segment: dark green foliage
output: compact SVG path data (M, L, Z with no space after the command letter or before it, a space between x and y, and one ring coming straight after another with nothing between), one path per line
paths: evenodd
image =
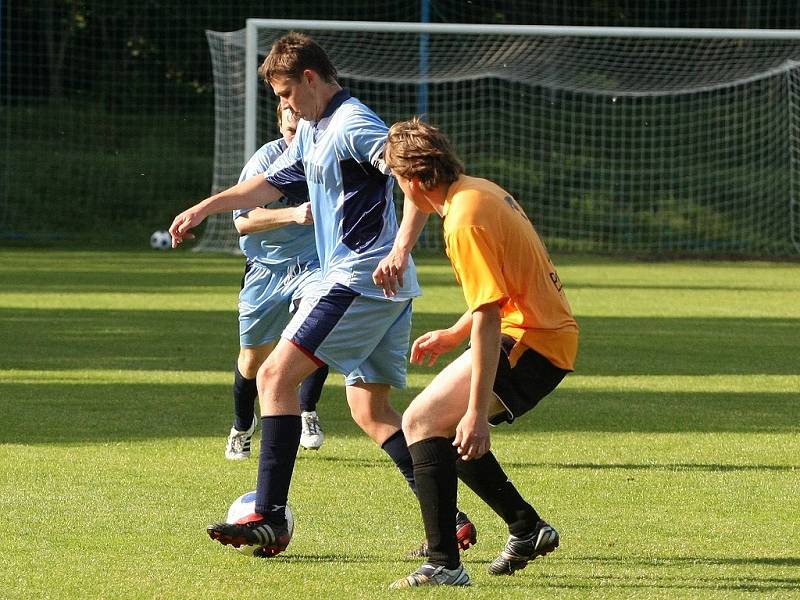
M41 2L4 2L0 11L0 243L108 244L141 247L151 231L166 227L176 212L210 192L214 146L213 87L205 30L241 29L247 17L357 20L417 21L421 3L329 2L258 2L251 0L186 2L182 0L48 0ZM566 148L556 142L565 124L546 114L534 122L515 116L521 105L542 103L532 94L487 91L459 96L459 106L430 116L447 131L463 130L464 115L473 115L469 131L455 141L472 173L497 179L516 194L554 247L575 250L603 249L607 243L623 251L732 252L779 255L794 253L786 235L787 219L773 204L758 205L763 217L741 223L726 208L742 202L749 187L759 187L763 181L787 184L788 170L783 163L748 164L725 169L713 164L675 164L673 180L699 173L703 189L714 189L718 206L709 206L707 200L674 192L671 178L655 196L619 195L619 184L606 162L619 147ZM689 2L647 3L612 0L555 2L430 0L432 22L699 27L799 27L800 16L795 2L705 3ZM388 102L371 103L388 123L416 112L416 87L407 85ZM502 156L502 138L517 130L517 120L541 133L523 157ZM599 234L583 232L558 217L560 210L587 222L604 223ZM769 102L785 102L785 97L768 89L751 100L755 111L765 111ZM720 144L735 152L737 140L702 134L697 143ZM550 192L553 186L582 188L582 193L555 199ZM699 221L711 233L701 246L689 234ZM446 96L459 92L456 85L445 84L430 92ZM703 148L681 148L688 162ZM637 148L631 147L629 160L635 165ZM575 101L556 93L558 103ZM673 123L652 123L667 130ZM696 115L697 122L711 115Z

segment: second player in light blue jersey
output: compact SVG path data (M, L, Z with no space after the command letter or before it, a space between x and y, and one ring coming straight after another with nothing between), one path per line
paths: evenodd
M235 524L217 523L208 527L209 536L224 544L258 544L262 554L271 556L283 551L291 540L284 513L300 435L299 405L296 389L299 382L324 363L344 373L347 399L354 420L392 459L415 491L413 466L401 427L400 415L389 403L390 387L404 387L411 325L411 301L419 292L413 261L404 249L412 246L426 216L406 202L401 226L396 223L392 198L393 181L382 160L387 131L386 125L369 109L342 89L336 80L336 71L324 50L306 35L291 33L276 41L259 72L281 101L302 119L296 142L263 177L255 177L203 201L177 216L170 227L174 245L181 243L208 214L245 206L260 206L282 197L301 198L308 192L315 225L315 238L322 269L321 281L304 295L302 304L258 374L258 387L262 405L262 438L254 514ZM459 540L464 548L475 541L474 528L464 516L459 522Z
M258 421L253 415L257 393L256 377L258 369L275 346L294 309L308 286L320 279L320 272L309 203L303 197L293 201L283 198L269 208L239 209L233 211L234 223L240 234L240 248L247 259L239 299L239 322L240 350L234 375L234 422L228 437L225 454L230 461L249 458L251 439ZM302 425L301 446L316 450L323 444L324 435L315 409L329 370L324 365L304 379L300 389L301 419ZM250 159L241 172L239 182L263 174L284 153L296 135L297 121L291 111L277 106L277 122L283 137L263 145Z

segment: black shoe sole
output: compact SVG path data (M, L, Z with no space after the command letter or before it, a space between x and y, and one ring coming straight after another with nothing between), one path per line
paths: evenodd
M224 545L229 545L237 548L250 545L257 546L260 542L248 538L242 531L241 526L224 523L215 523L207 527L207 532L210 538ZM271 558L284 551L288 545L291 538L287 536L278 539L278 543L274 545L260 546L254 550L253 555L262 558Z
M556 540L556 542L548 546L537 551L529 557L525 558L520 557L506 558L502 555L493 561L488 568L488 572L493 575L513 575L516 571L524 569L529 563L539 557L549 554L558 548L560 540Z
M246 545L250 545L252 542L248 541L246 537L242 535L239 527L234 527L226 523L215 523L207 527L207 532L210 538L224 545L230 545L236 548Z

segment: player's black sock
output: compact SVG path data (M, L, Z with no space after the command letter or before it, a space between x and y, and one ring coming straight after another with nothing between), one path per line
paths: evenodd
M300 387L299 393L300 405L302 411L307 412L314 412L321 395L323 386L329 373L329 369L327 365L323 365L304 379Z
M538 521L539 516L533 507L522 498L503 470L492 453L488 452L479 459L466 461L462 460L457 460L457 467L458 477L498 514L506 523L512 535L521 536L530 533Z
M253 423L255 402L258 395L257 388L256 379L246 379L240 372L237 365L234 369L234 384L233 388L234 406L234 427L239 431L248 431Z
M457 454L449 439L441 437L432 437L413 444L408 448L413 460L417 492L427 539L429 555L426 562L451 569L457 568L460 563L459 550L455 534L457 482L456 464Z
M415 495L417 494L417 490L414 477L413 468L413 463L402 429L399 429L380 446L390 457L402 473Z
M278 415L261 417L262 429L255 508L256 512L277 523L282 522L296 456L298 450L301 430L301 421L299 415Z

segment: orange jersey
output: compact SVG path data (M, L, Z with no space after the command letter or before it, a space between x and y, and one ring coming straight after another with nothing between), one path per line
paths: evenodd
M449 187L443 210L446 251L471 312L488 303L498 303L501 308L501 332L512 337L518 342L510 358L513 365L526 346L533 349L562 369L573 370L578 344L578 327L564 293L562 285L541 239L517 202L502 188L487 180L463 175Z

